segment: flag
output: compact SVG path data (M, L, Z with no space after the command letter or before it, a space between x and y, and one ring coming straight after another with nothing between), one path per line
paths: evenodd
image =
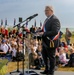
M25 28L26 32L30 32L27 26L28 26L28 21L26 21L26 27Z
M28 21L26 21L26 29L28 25Z
M14 26L16 23L16 19L14 17Z
M1 27L3 24L3 20L1 18Z
M36 28L36 19L34 25Z
M40 27L42 27L42 22L40 20Z
M5 35L8 36L8 28L5 28Z
M7 24L7 19L5 19L5 27Z

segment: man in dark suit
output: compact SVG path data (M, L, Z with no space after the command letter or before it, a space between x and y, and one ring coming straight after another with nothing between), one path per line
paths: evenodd
M45 21L42 29L44 32L39 33L42 34L42 46L43 50L42 48L42 53L45 64L45 68L44 72L39 72L42 74L50 75L54 75L55 63L55 55L56 49L58 46L59 33L60 29L60 23L58 19L54 14L54 11L52 6L46 6L45 9L45 14L47 17ZM48 64L48 60L49 58L49 62Z
M30 27L30 32L35 33L35 27L32 25L31 29Z

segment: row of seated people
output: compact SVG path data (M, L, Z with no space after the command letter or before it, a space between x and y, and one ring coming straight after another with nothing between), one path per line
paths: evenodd
M19 48L17 46L17 38L15 37L11 37L13 38L0 38L0 57L3 57L8 55L9 53L9 55L13 61L22 60L23 60L23 57L25 54L25 52L23 56L23 48L21 47L23 47L22 43L22 39L20 37L19 40ZM25 45L27 45L27 49L29 52L29 68L34 69L40 69L45 66L44 63L41 52L42 50L42 48L41 41L39 41L36 39L32 39L28 41L27 39L25 40L27 44ZM56 57L56 65L57 67L60 63L62 66L67 66L74 67L74 49L71 45L70 47L64 46L64 45L62 42L63 45L62 45L56 49L56 55L55 53ZM19 51L18 53L17 49L17 47ZM19 58L19 59L16 58L20 57ZM50 63L50 60L49 61Z

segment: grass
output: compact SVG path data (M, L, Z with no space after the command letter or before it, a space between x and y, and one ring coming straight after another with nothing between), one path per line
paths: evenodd
M17 69L16 65L17 67L17 63L15 62L10 62L7 67L8 69L7 68L7 73L11 72ZM58 69L58 71L73 71L74 73L74 68L70 67L64 67L60 66ZM22 69L22 62L20 62L19 67L20 65L20 69ZM28 64L27 66L25 63L24 68L27 69ZM44 68L41 69L44 70Z
M70 67L72 68L68 67L64 68L66 67L61 67L57 69L59 70L57 71L73 71L74 73L74 68Z
M71 38L71 43L74 43L74 35L72 35ZM65 41L65 37L64 39L65 35L63 33L62 39L60 39Z
M4 60L0 59L0 75L5 75L7 73L7 69L6 65L8 61L9 60L3 59Z
M2 59L4 60L0 59L0 71L2 67L7 64L8 60L6 59Z

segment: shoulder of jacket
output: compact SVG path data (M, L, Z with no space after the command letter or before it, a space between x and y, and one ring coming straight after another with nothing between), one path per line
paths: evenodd
M55 21L57 19L58 21L58 19L54 14L52 17Z

